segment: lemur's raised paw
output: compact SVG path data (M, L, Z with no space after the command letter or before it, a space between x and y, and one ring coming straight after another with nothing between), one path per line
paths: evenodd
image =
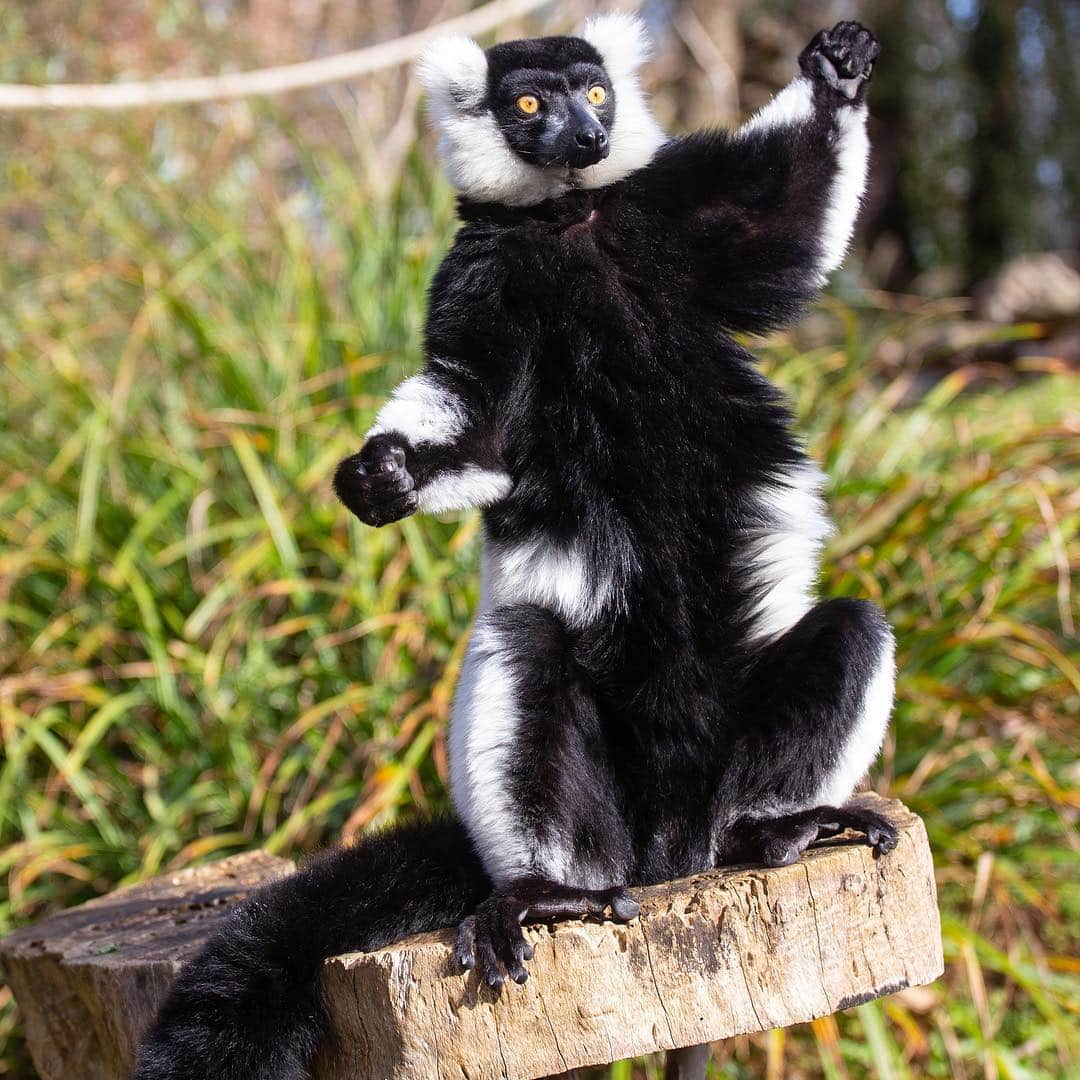
M343 460L336 470L333 483L335 492L344 505L364 523L376 527L404 518L417 510L419 499L413 479L406 468L405 449L390 435L377 435L368 440L361 451Z
M637 916L640 906L623 886L600 890L588 890L530 878L508 883L479 905L475 913L459 925L454 952L456 962L464 971L476 967L484 981L494 990L501 988L507 976L517 983L524 983L529 976L523 964L532 959L533 951L523 936L521 924L527 921L551 921L560 919L592 917L603 918L609 912L613 921L626 922Z
M752 859L763 862L767 866L782 866L792 864L815 841L837 835L847 829L863 833L876 858L891 851L897 846L899 835L894 825L883 815L853 804L842 807L822 806L772 819L753 821L741 845L743 852Z
M821 79L849 100L859 99L865 92L865 86L871 76L875 62L880 53L880 45L872 33L857 22L845 21L839 23L831 30L819 32L800 56L800 67L808 77Z

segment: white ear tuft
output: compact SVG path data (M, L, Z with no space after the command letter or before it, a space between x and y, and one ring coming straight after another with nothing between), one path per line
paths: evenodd
M483 49L473 40L462 35L443 35L432 40L424 49L417 62L416 69L417 77L429 96L429 107L437 125L448 113L470 111L479 107L487 92L487 60Z
M618 11L591 16L583 26L580 36L588 42L601 54L606 68L613 79L632 76L640 66L652 54L652 44L646 28L642 20L634 14Z

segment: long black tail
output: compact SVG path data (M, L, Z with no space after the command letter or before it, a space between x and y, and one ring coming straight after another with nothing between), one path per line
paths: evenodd
M491 888L460 821L450 818L387 831L350 848L324 853L292 875L258 891L235 911L227 926L183 968L142 1044L132 1080L297 1080L306 1078L325 1030L325 1015L319 993L319 974L325 958L349 950L380 948L408 934L454 925L471 912Z

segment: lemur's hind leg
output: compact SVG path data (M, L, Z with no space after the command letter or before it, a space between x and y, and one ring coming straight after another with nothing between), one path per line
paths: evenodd
M863 807L851 805L842 807L820 806L774 818L758 819L743 819L736 825L737 836L733 836L725 853L725 862L759 861L767 866L783 866L793 862L815 841L833 836L847 829L863 833L876 855L887 853L896 847L898 834L894 826L882 815Z
M717 862L760 861L773 866L791 862L814 841L849 828L863 833L878 854L893 849L898 839L895 828L883 816L847 801L879 752L892 708L894 685L893 634L879 611L870 603L840 598L817 605L780 638L765 646L742 687L736 707L745 733L731 752L719 790Z
M556 614L534 605L520 604L487 611L477 618L455 701L450 743L453 798L495 887L491 896L460 926L456 955L463 968L477 967L491 987L502 985L505 974L521 983L527 976L523 963L532 956L521 930L521 923L610 913L622 921L637 914L637 905L625 891L632 859L630 841L618 792L610 774L607 748L589 680L575 658L575 638Z

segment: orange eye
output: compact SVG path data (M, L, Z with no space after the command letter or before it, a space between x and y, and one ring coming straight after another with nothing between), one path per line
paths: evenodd
M517 99L516 103L519 110L526 115L533 115L538 112L540 105L538 98L533 95L523 95Z
M606 101L607 95L605 88L598 84L591 87L587 92L587 98L590 103L595 106L600 106Z

